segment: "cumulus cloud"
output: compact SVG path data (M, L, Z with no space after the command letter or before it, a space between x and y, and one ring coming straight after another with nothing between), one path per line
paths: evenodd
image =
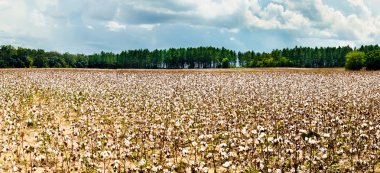
M338 2L325 0L185 0L178 1L174 0L90 0L0 0L0 44L9 44L53 50L90 53L103 50L108 51L118 51L126 49L143 48L158 48L198 46L224 46L229 48L243 51L248 49L268 51L274 48L291 47L297 45L320 46L334 46L347 44L357 46L361 44L371 44L380 42L380 8L377 4L377 0L343 0Z
M310 24L309 20L302 15L297 12L288 10L283 6L279 4L273 3L269 3L266 7L258 10L252 8L252 9L245 12L246 21L248 26L261 28L266 29L298 29L301 27L308 27ZM253 5L257 7L257 4Z
M123 30L127 29L126 28L126 25L118 23L119 22L114 21L110 21L106 23L105 26L109 31L116 32Z

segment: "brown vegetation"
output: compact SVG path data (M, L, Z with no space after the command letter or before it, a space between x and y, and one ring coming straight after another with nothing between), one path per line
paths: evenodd
M380 161L380 72L345 72L341 69L280 69L184 70L89 70L67 69L6 69L0 71L0 172L25 172L30 171L45 172L127 172L131 171L160 172L259 172L320 172L377 172Z

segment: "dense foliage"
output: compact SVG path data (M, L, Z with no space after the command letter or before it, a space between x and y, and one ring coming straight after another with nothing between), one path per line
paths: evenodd
M371 51L367 54L366 59L366 69L369 70L380 70L380 50L375 50Z
M345 63L345 55L349 52L353 50L351 47L347 46L345 47L334 47L318 48L300 47L296 47L292 49L274 50L270 53L256 53L252 51L245 52L239 54L239 59L242 67L312 67L316 68L323 67L343 67Z
M346 61L345 68L347 69L354 70L358 70L362 69L365 65L365 54L364 52L356 51L351 51L353 52L349 52L346 56Z
M357 50L348 53L346 56L346 61L345 68L349 70L360 70L364 68L367 70L380 70L380 48L379 50L377 46L377 49L363 49L361 50L366 50L366 53L361 51L355 51Z
M252 51L242 52L237 52L223 48L206 47L188 48L173 48L162 50L151 50L145 49L122 51L121 53L103 52L90 55L49 52L40 49L16 48L12 46L6 45L1 47L0 52L0 68L27 68L31 67L44 68L64 68L68 67L73 68L142 68L146 69L163 68L211 68L246 67L312 67L316 68L325 67L341 67L345 66L345 57L347 53L354 50L350 47L323 47L319 48L301 47L296 47L292 49L287 48L280 50L276 49L269 53L256 52ZM371 45L369 46L361 46L358 50L366 53L375 50L380 50L379 45Z

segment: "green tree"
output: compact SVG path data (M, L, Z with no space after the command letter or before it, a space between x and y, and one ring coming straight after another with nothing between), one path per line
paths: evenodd
M356 51L351 51L353 52L349 52L346 56L346 59L345 68L351 70L359 70L363 68L365 64L365 54L364 52Z
M29 57L31 56L26 56L25 61L25 67L28 68L33 66L33 58Z
M369 52L366 55L366 69L369 70L380 70L380 50L373 50Z
M34 65L39 68L45 68L49 67L48 64L49 59L46 57L38 57L34 59Z
M89 65L89 61L88 56L81 54L77 54L76 57L76 62L74 66L74 67L79 68L87 68Z
M230 66L230 62L228 58L223 58L222 61L222 68L229 68Z

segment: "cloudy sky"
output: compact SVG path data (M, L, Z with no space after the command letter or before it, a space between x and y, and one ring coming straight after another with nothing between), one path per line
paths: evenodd
M358 46L364 44L378 44L380 40L380 9L379 0L0 0L0 45L8 44L31 48L40 48L62 52L81 53L92 53L104 50L118 52L122 50L144 48L153 49L157 48L211 46L228 48L240 51L252 50L259 51L269 51L276 48L293 47L297 45L306 46L332 46L345 45Z

